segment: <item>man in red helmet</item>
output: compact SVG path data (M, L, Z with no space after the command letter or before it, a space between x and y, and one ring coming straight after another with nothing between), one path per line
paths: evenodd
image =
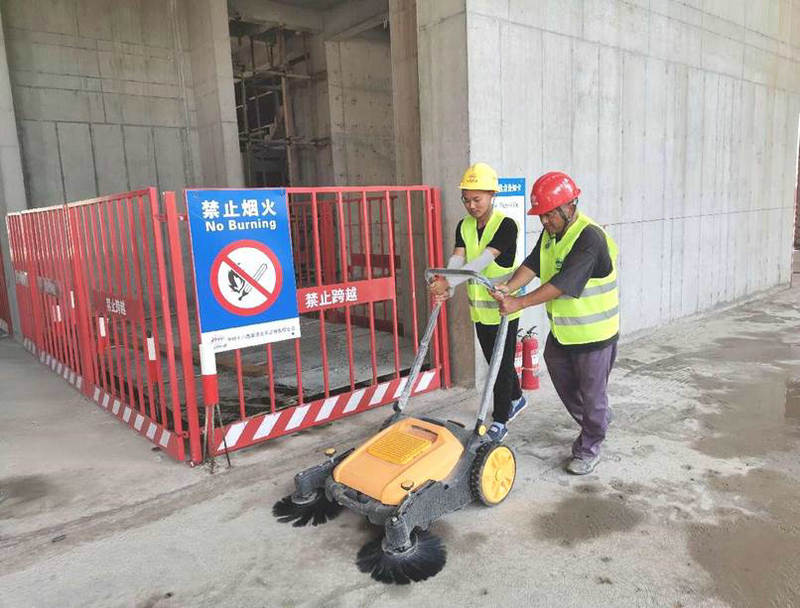
M582 428L572 447L572 457L565 468L568 472L582 476L593 471L600 459L600 446L605 437L610 417L607 393L607 382L616 357L619 328L619 304L616 267L617 246L608 234L590 218L576 210L580 190L569 176L561 172L549 172L537 179L532 188L530 215L538 215L544 229L533 251L504 286L498 286L503 294L495 294L502 314L512 314L527 307L545 303L550 324L544 355L548 370L556 390L569 413ZM520 297L508 296L537 276L541 278L541 286L530 293Z

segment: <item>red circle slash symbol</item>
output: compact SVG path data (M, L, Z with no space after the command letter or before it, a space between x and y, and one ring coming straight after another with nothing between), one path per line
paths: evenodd
M219 304L227 311L237 315L249 316L262 313L274 303L279 295L282 287L282 270L279 261L271 249L262 243L252 240L240 240L229 244L222 249L213 261L210 274L210 282L213 293Z

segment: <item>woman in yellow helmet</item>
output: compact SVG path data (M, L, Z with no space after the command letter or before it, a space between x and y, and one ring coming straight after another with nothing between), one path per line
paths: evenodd
M447 268L462 268L479 272L496 283L507 282L513 273L518 229L516 222L493 207L494 194L499 190L497 173L486 163L476 163L466 170L461 182L462 201L467 212L456 228L455 247ZM507 338L494 388L493 422L487 433L496 441L501 441L507 433L506 424L515 417L527 404L521 390L514 366L514 354L520 314L510 315ZM484 357L489 362L500 322L499 305L485 287L469 282L467 288L471 316ZM438 302L452 297L453 290L462 280L438 277L429 287Z

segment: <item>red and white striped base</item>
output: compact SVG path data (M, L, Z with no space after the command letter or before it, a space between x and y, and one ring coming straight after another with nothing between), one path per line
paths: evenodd
M215 429L212 444L215 455L224 453L226 446L229 452L277 437L387 404L397 399L403 391L407 378L399 378L370 387L285 409L273 414L259 415L234 423L222 429ZM414 388L412 394L418 394L439 388L440 384L437 370L429 370L420 375Z
M34 355L36 355L37 349L33 341L27 338L23 338L23 345L26 349L27 350Z
M61 362L55 357L43 350L38 350L34 343L27 339L23 339L23 346L36 357L37 351L39 360L44 365L48 367L54 372L59 375L67 382L78 390L82 389L84 380L82 376L67 365Z
M164 429L161 425L123 403L112 395L105 392L101 387L93 386L92 399L101 407L114 415L147 439L160 447L174 458L182 461L184 449L182 438L170 431ZM33 341L25 338L22 345L43 364L59 375L67 382L82 392L84 385L84 379L79 374L50 354L37 348ZM92 390L91 385L88 390Z
M161 448L173 457L180 460L183 452L182 438L173 432L165 429L155 421L125 404L119 399L104 391L101 387L95 386L92 397L99 406L115 416L145 438Z
M224 453L226 446L228 451L234 451L284 435L385 405L398 399L406 384L408 378L399 378L372 386L289 408L270 414L262 414L233 423L221 429L214 429L210 447L213 456ZM97 404L177 460L183 460L185 454L184 439L128 405L96 385L84 386L84 379L72 369L44 350L39 350L31 339L24 339L23 343L26 349L77 389L88 393ZM420 375L411 394L415 395L438 389L441 384L438 370L429 370Z

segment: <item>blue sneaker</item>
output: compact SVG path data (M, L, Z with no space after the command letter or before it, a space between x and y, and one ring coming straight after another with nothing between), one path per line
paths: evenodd
M509 417L507 422L513 421L522 410L526 408L528 404L526 399L524 395L515 401L512 401L511 406L509 412Z
M502 442L508 432L508 430L505 424L498 422L493 422L489 428L487 434L491 440L498 443Z

